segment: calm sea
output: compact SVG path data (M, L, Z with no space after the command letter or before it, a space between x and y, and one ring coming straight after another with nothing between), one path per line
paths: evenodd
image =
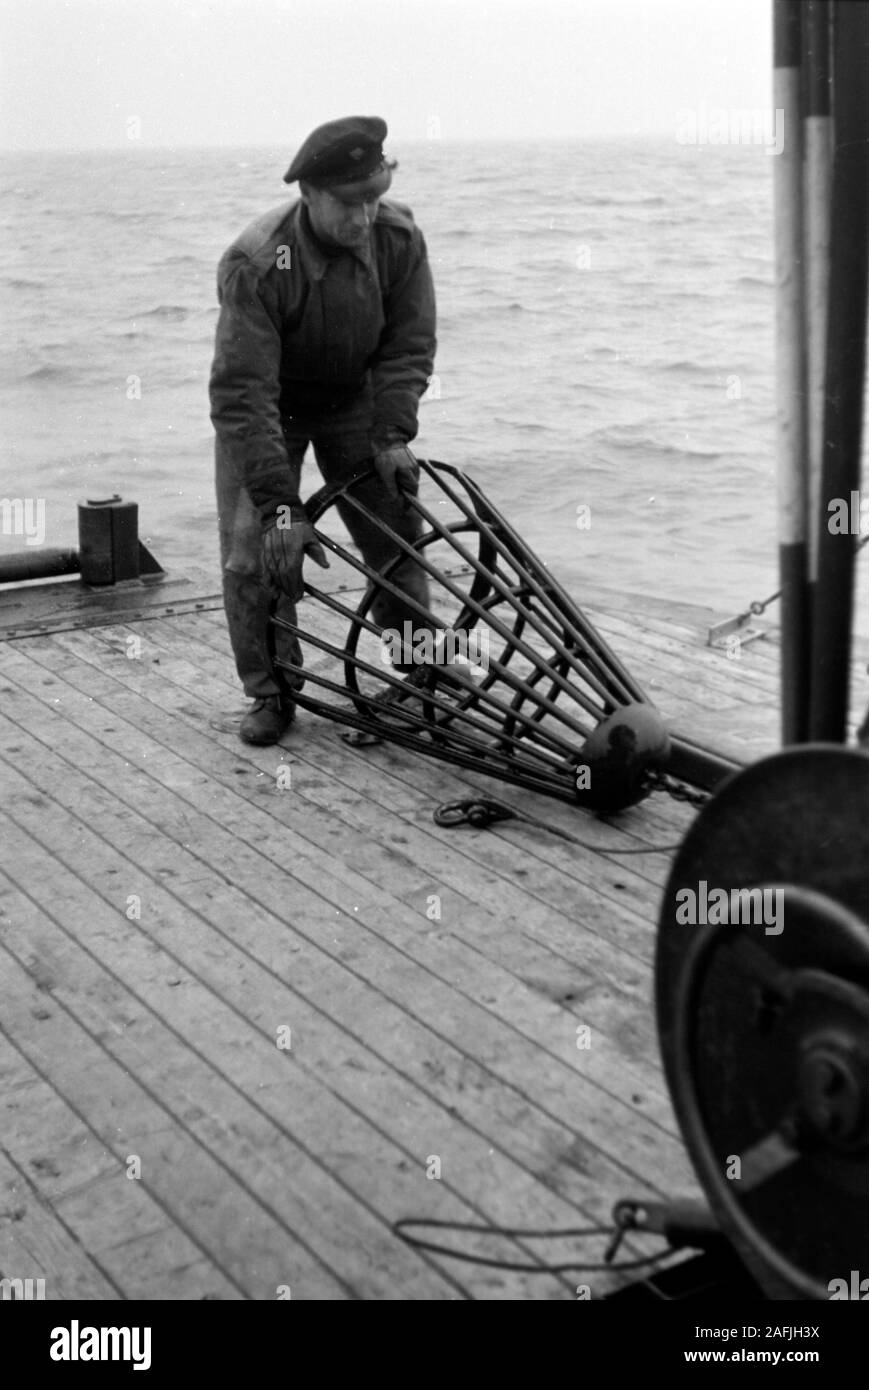
M583 143L454 145L439 140L391 148L400 163L392 194L411 205L427 239L438 293L439 345L435 380L422 407L418 452L469 470L581 603L586 582L737 609L776 588L772 232L772 160L760 146L690 146L662 140ZM4 329L0 345L2 393L2 496L45 498L48 544L76 544L76 501L116 493L139 502L142 535L166 568L197 562L217 569L207 384L216 318L215 267L222 250L253 217L293 195L281 181L289 149L153 151L132 145L123 151L2 156L0 284ZM869 567L864 550L860 582L865 615ZM310 461L306 491L314 491L320 477ZM590 508L588 529L576 525L581 507Z

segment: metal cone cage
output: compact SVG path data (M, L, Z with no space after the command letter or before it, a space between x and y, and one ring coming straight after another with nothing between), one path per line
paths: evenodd
M341 487L321 489L305 506L322 544L360 576L347 576L350 594L363 580L365 590L355 607L345 591L328 592L311 581L312 565L306 562L302 615L288 621L273 600L267 630L267 651L277 683L300 706L323 717L429 756L552 796L605 810L620 809L647 794L649 769L666 763L670 741L653 705L573 601L473 481L455 466L420 459L421 495L404 497L423 527L415 541L404 540L359 498L359 488L374 476L371 468ZM357 553L316 526L338 502L381 532L395 556L376 571ZM389 604L407 614L399 630L382 626L373 614ZM290 659L281 652L282 631L297 639L302 658Z

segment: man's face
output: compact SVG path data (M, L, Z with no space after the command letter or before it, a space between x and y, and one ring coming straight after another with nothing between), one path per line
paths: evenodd
M352 186L345 186L337 191L308 187L302 195L307 208L314 233L324 241L351 249L357 249L366 244L380 203L380 197L353 191Z

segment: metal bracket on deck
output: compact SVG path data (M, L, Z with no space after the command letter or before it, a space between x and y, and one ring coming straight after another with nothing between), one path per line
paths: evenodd
M707 646L721 650L729 650L736 646L741 646L767 635L767 629L747 626L752 613L748 612L720 622L709 627L707 634ZM738 638L733 636L739 632Z

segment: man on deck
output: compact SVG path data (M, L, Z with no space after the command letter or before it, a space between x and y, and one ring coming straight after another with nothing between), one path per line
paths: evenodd
M354 494L406 541L417 538L421 524L401 495L417 490L419 469L408 445L417 433L417 406L434 367L436 306L424 239L408 207L385 199L395 165L383 158L386 123L379 118L349 117L318 127L301 146L283 181L299 181L300 199L269 212L250 225L223 255L218 268L219 319L210 385L211 415L216 431L216 477L224 603L238 674L253 704L241 723L241 738L256 745L276 742L293 719L294 703L281 695L264 659L265 592L279 590L278 616L295 623L295 601L301 596L303 556L328 565L299 499L302 462L309 442L327 484L343 483L372 459L377 475ZM379 569L395 555L395 547L351 508L337 504L340 515L369 565ZM382 593L372 608L374 622L398 630L415 611ZM419 602L428 603L424 572L408 560L395 571L395 583ZM299 641L282 629L277 650L283 658L301 665ZM297 690L303 678L284 673Z

